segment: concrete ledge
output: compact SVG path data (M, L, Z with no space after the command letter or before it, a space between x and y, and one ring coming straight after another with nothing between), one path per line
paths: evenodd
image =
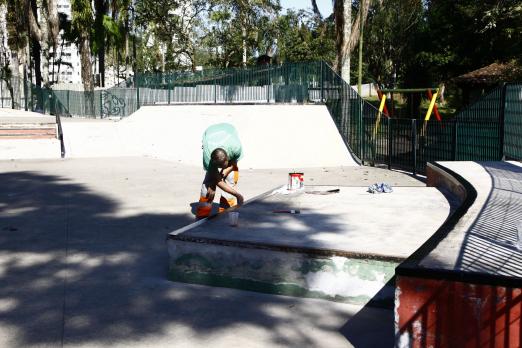
M333 186L309 186L304 190L290 192L280 189L274 190L252 200L240 208L240 218L239 227L229 227L227 212L195 223L170 233L167 240L171 280L201 283L209 285L237 287L243 289L297 296L316 297L337 301L361 304L372 300L372 304L392 304L394 298L393 277L395 267L420 245L440 224L448 214L448 204L444 196L437 190L425 187L396 187L393 194L372 195L366 191L368 187L353 187L335 186L339 190L336 194L323 195L316 192L327 192ZM413 218L405 222L396 210L415 211L430 232L424 235L417 232L419 221ZM300 214L273 213L279 211L288 211L298 208ZM433 214L430 218L424 218L422 212Z
M516 236L515 225L522 217L522 184L515 184L522 179L522 167L512 162L442 162L428 166L428 183L452 192L462 203L433 236L397 268L396 274L400 275L472 282L476 283L507 286L522 286L522 257L522 253L515 248ZM509 191L500 186L502 181L511 187ZM495 262L495 258L506 260L500 264ZM503 179L502 174L511 176ZM511 268L506 262L514 264Z
M393 299L394 287L386 284L392 277L397 262L366 259L357 259L339 256L320 256L303 252L290 252L242 246L226 246L218 244L198 243L169 239L168 248L170 259L170 270L169 275L171 280L215 286L230 287L253 291L303 297L320 298L336 301L360 304L368 302L373 296L373 303L391 303Z
M426 168L427 178L426 185L429 187L436 187L440 189L450 193L457 197L461 204L467 199L469 186L467 190L465 183L457 178L454 173L450 175L450 171L443 167L439 165L431 163L428 163Z
M515 247L516 235L515 225L522 219L522 166L517 162L442 162L428 166L428 183L452 192L461 202L460 206L431 238L396 269L395 326L397 347L426 346L453 346L457 347L474 346L518 346L522 338L522 327L520 302L522 298L522 252Z

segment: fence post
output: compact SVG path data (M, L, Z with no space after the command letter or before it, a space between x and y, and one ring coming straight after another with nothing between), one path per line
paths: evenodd
M499 143L500 151L500 160L504 160L505 159L504 148L505 126L505 114L506 94L507 84L503 82L501 92L501 100L499 120L499 135L500 145Z
M104 114L103 116L103 91L100 91L100 98L99 96L100 102L100 118L103 118ZM110 109L110 104L109 106L109 111Z
M416 172L417 166L417 155L416 151L417 145L417 121L416 119L412 119L411 128L412 126L411 133L412 139L411 143L412 147L412 154L413 170L412 172L414 176L418 173Z
M364 152L365 146L364 141L365 143L364 132L364 128L363 107L363 103L362 98L359 97L358 110L359 127L360 151L361 160L364 162ZM349 84L345 83L344 84L340 83L342 84L344 88L348 88L349 93L348 91L347 95L349 96L351 92L351 88ZM342 101L342 96L344 95L344 91L341 90L341 95L340 97ZM351 104L349 107L350 107L351 110ZM345 80L340 80L343 81Z
M216 105L217 101L217 79L218 78L214 77L214 102Z
M4 107L3 102L3 92L2 88L3 84L3 81L0 80L0 95L1 105L2 109Z
M458 131L458 121L456 118L454 122L453 121L452 140L452 160L455 161L457 160L457 151Z
M53 105L53 98L52 91L48 89L48 93L49 109L49 114L52 115L53 115L54 110Z
M70 90L67 90L67 111L68 115L71 115L70 108Z
M171 84L167 83L167 87L168 99L168 105L170 105L171 101L170 85Z
M321 103L324 103L324 90L323 85L324 87L323 72L323 66L324 62L322 60L321 62Z
M24 107L25 111L28 111L28 101L27 94L28 96L27 85L27 73L26 66L24 66L24 76L23 80L24 86Z
M391 170L392 168L392 152L393 154L392 146L393 142L392 135L392 122L391 118L387 117L388 123L388 169Z
M270 103L270 67L268 64L267 76L268 74L267 83L267 103Z
M140 98L139 87L138 76L138 72L135 72L135 84L137 96L137 109L141 108L140 107Z

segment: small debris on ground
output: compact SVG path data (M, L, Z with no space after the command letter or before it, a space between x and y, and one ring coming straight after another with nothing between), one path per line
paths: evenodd
M305 191L306 194L326 195L337 193L341 192L340 191L340 189L330 189L332 190L320 191Z
M369 186L367 192L374 194L375 193L389 193L393 192L393 190L392 188L389 184L382 182L380 183L376 183L372 185Z

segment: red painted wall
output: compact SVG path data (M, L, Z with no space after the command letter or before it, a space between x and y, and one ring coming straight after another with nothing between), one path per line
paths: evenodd
M397 347L522 347L521 324L522 293L520 288L508 288L495 286L397 276L396 281L395 319Z

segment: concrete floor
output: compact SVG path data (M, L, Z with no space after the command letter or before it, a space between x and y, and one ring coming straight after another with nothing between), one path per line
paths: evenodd
M0 325L0 347L48 346L87 347L117 346L126 347L174 346L179 347L352 347L390 347L393 341L393 311L317 300L268 295L235 290L174 283L166 280L168 258L165 246L165 234L193 222L192 206L197 200L203 173L201 168L152 159L150 158L111 158L22 161L0 161ZM373 168L349 167L343 168L320 168L303 170L308 183L364 186L369 183L385 181L395 186L424 186L421 182L402 174ZM248 198L285 183L288 169L243 171L241 177L242 192Z

